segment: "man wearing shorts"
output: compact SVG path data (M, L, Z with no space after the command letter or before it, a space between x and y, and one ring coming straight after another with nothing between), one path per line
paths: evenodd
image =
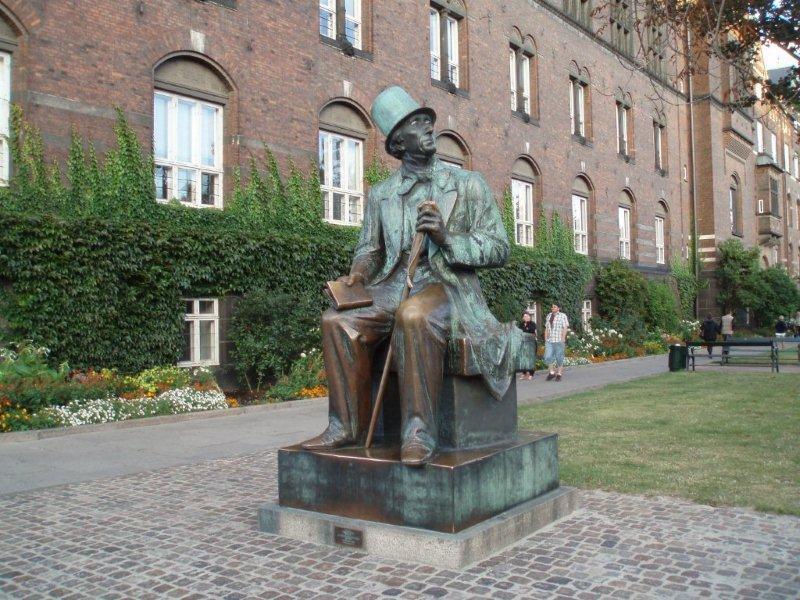
M548 365L549 371L546 380L552 380L561 381L562 377L563 367L565 352L565 343L569 325L567 315L560 311L560 307L556 304L552 304L550 313L545 320L545 347L544 362Z

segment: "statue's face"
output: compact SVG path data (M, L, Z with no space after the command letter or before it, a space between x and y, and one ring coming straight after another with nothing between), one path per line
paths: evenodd
M436 150L436 140L434 136L433 120L428 114L419 113L406 120L400 127L395 134L395 141L401 146L402 152L418 156L431 156L435 154Z

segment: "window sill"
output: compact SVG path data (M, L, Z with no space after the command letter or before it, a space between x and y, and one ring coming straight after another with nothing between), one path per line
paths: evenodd
M356 48L348 42L335 39L320 34L319 37L320 41L324 44L338 49L346 56L359 58L370 61L373 61L373 53Z
M226 8L236 10L236 4L237 4L236 0L197 0L201 3L208 4L216 4Z
M327 219L323 219L323 222L328 225L344 227L350 228L359 227L363 226L361 222L357 223L338 221Z
M469 99L469 93L464 89L460 88L456 86L451 82L447 81L443 81L431 78L431 85L438 88L442 89L452 94L465 98Z
M523 122L534 125L538 127L539 125L539 120L527 113L519 111L511 111L512 116L523 121Z
M633 164L635 164L635 159L632 155L620 153L618 153L618 155L619 159L626 163Z
M572 133L572 140L587 147L592 148L594 144L584 136L577 134Z

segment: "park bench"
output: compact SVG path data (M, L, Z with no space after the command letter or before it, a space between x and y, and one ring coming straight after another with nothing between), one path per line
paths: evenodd
M686 343L687 349L687 370L690 362L692 371L695 371L696 360L695 347L723 347L722 364L727 364L729 355L724 351L733 347L738 347L753 348L762 347L770 349L770 363L772 372L780 372L778 348L775 338L761 339L742 339L732 338L727 341L721 341L707 342L702 340L690 341Z

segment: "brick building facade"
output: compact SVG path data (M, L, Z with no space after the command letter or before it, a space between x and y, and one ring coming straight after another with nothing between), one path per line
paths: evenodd
M687 103L691 82L674 77L675 67L657 35L647 52L640 52L624 10L591 15L591 2L576 0L301 0L100 0L90 3L36 0L0 0L0 50L8 75L4 98L20 104L54 154L66 152L71 125L102 148L111 140L115 106L121 108L144 142L154 142L158 194L201 206L223 206L234 168L262 153L265 141L283 164L320 162L327 218L356 225L363 211L363 168L375 156L392 163L382 152L383 141L368 117L371 101L386 85L401 84L422 103L438 111L439 150L443 160L482 172L499 198L510 189L518 206L518 239L531 244L539 212L557 211L574 225L576 248L603 262L624 255L647 274L667 274L671 257L687 257L691 246L692 214L696 211L700 257L712 270L716 243L737 234L749 245L761 244L771 265L777 239L778 261L798 274L798 175L758 154L753 111L730 111L720 104L726 88L708 77L693 82L694 109ZM780 180L781 215L756 211L767 176ZM789 118L769 125L794 158L798 150ZM736 182L734 228L730 225L731 182ZM193 304L198 322L203 320L201 305ZM637 55L647 56L646 65L637 65ZM711 306L710 291L701 304Z

